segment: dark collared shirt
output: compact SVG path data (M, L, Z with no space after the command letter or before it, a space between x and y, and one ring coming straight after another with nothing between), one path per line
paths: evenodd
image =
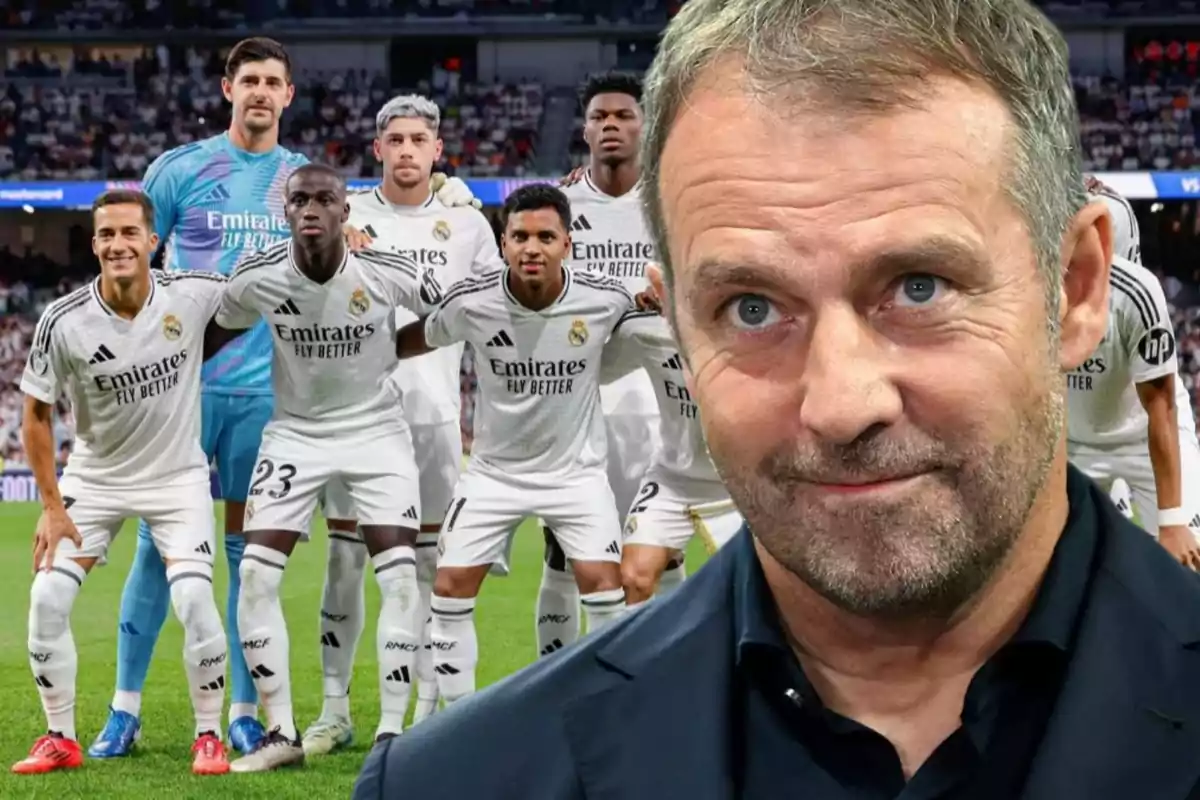
M961 727L948 737L906 783L897 751L884 736L825 707L809 683L786 640L750 537L740 537L730 544L751 550L740 555L734 594L734 616L738 686L735 695L734 763L740 798L802 797L820 800L950 800L1010 800L1019 796L1063 680L1097 552L1097 515L1086 479L1071 469L1068 479L1069 519L1030 612L1018 633L977 672L966 693Z

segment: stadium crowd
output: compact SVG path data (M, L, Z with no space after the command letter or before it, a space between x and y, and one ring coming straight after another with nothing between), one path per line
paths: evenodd
M153 159L170 148L217 134L229 128L229 110L221 92L222 57L212 49L149 47L132 63L89 55L81 48L68 66L34 50L7 68L0 84L0 180L137 179ZM517 85L473 83L438 65L414 90L435 99L443 110L443 172L465 176L521 176L532 158L543 107L543 87L534 81ZM337 168L348 177L372 177L379 173L372 151L374 110L399 91L382 75L361 70L331 73L312 72L298 78L297 95L284 120L284 146ZM47 83L43 79L61 76L65 68L72 79Z

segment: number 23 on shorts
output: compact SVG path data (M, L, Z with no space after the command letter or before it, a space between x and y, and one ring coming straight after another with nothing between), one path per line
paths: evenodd
M263 458L257 464L254 471L254 479L251 484L248 494L251 498L265 494L272 499L282 499L287 497L292 490L292 480L296 474L296 467L289 463L276 464L271 458ZM268 483L274 477L279 488L264 489L264 484Z

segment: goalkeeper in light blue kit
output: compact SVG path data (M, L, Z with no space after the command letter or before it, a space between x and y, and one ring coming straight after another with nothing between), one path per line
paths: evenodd
M154 203L156 232L165 244L164 269L231 272L241 257L290 236L283 212L284 183L293 170L308 159L278 146L280 116L294 96L288 54L278 42L254 37L238 43L229 53L221 89L232 105L232 121L227 133L167 151L149 167L142 187ZM229 641L230 683L229 743L242 753L254 750L266 735L257 717L257 695L242 654L236 623L244 505L262 433L273 409L270 368L272 347L269 329L263 321L203 365L202 443L206 455L217 468L225 511L224 545L230 578L226 619ZM164 568L144 520L139 527L136 555L124 589L119 616L117 686L107 723L88 752L94 758L126 756L140 733L140 700L153 651L169 606L169 591Z
M205 270L230 274L239 260L291 235L284 214L284 186L291 173L309 159L278 146L280 117L294 96L289 55L281 44L268 38L247 38L233 47L227 58L222 89L233 110L229 132L166 152L149 167L142 186L155 206L155 231L166 246L164 265L166 270ZM244 755L254 751L266 738L257 716L257 695L242 654L237 618L244 508L262 434L273 410L271 379L272 339L264 320L203 365L203 445L207 458L216 465L225 507L225 550L231 576L225 617L229 640L230 684L229 743ZM119 618L117 684L107 723L88 751L94 759L127 756L140 733L141 696L155 644L171 604L165 569L144 522L139 527L137 552L123 592ZM435 172L430 187L445 206L476 204L465 182ZM371 239L346 225L351 248L356 250Z

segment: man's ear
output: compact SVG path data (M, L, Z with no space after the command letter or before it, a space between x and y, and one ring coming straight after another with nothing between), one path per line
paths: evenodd
M1107 331L1109 315L1109 278L1113 255L1113 231L1111 218L1103 202L1097 201L1088 204L1076 214L1068 227L1061 254L1061 263L1063 271L1059 300L1060 345L1059 350L1060 368L1065 372L1075 369L1094 353Z

